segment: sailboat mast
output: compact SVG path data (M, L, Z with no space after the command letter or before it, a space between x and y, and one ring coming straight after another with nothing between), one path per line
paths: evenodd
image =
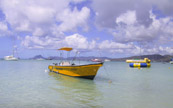
M13 51L12 55L14 58L14 48L13 46Z

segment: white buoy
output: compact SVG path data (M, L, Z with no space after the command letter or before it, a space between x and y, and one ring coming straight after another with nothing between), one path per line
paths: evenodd
M45 73L49 72L49 71L45 69Z

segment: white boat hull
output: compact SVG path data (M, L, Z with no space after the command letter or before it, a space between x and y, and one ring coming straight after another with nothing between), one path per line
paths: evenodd
M7 56L3 58L5 59L3 60L12 61L17 61L19 59L12 56Z
M103 60L106 62L111 61L108 59Z

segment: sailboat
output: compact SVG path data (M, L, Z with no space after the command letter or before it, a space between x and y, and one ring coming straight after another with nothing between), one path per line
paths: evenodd
M12 55L8 56L6 56L5 55L4 60L11 61L17 61L19 59L17 58Z
M95 77L97 73L97 72L99 69L103 64L103 62L88 64L81 65L77 65L73 63L71 63L67 61L62 61L58 63L54 63L53 65L49 65L48 68L51 72L53 72L69 76L81 78L89 79L93 80ZM71 51L74 48L64 47L57 50Z
M15 61L20 60L16 57L14 57L15 50L13 48L13 54L9 56L5 56L4 59L4 60L11 61Z

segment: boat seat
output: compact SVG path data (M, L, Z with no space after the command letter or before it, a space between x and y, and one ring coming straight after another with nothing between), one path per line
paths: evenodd
M60 66L65 66L63 65L67 66L72 65L68 62L62 62L61 61Z

